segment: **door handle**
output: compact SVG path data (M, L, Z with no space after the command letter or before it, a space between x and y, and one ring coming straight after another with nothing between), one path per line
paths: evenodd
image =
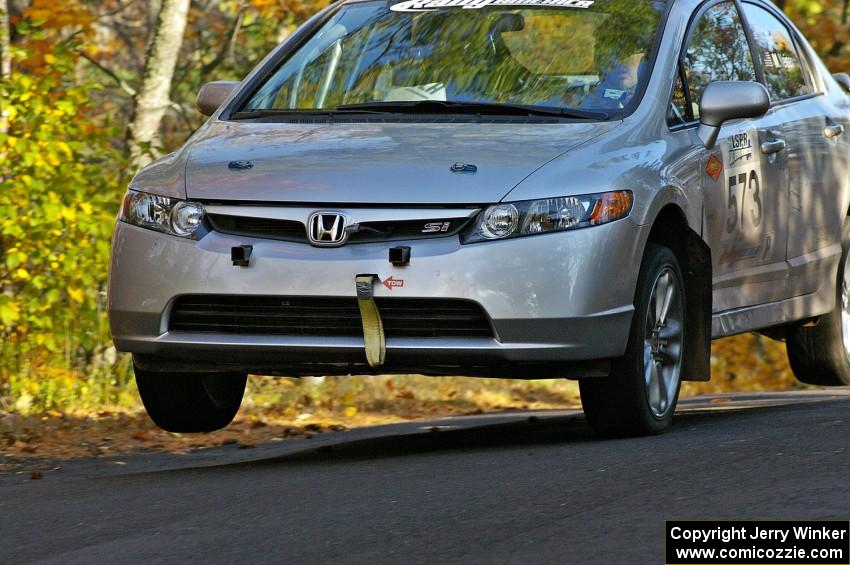
M776 139L772 140L765 141L761 143L761 152L766 155L778 153L786 148L786 144L785 140L781 139Z
M825 138L832 139L841 136L845 131L845 127L840 124L835 124L824 127L824 134Z

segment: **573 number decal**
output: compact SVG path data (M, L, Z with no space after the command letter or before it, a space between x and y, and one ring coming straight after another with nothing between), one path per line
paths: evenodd
M728 188L729 193L726 228L728 233L732 233L737 230L745 231L748 227L757 228L762 224L762 205L759 176L755 169L748 172L742 172L729 177Z

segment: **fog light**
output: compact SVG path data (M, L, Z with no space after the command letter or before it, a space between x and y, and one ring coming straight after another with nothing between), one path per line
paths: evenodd
M496 239L508 237L516 230L519 224L519 214L517 208L512 204L502 204L493 206L485 210L481 230L484 237L491 239Z
M172 229L175 234L183 236L191 235L200 227L204 214L204 209L202 205L197 203L181 201L176 204L173 209L171 215L171 221Z

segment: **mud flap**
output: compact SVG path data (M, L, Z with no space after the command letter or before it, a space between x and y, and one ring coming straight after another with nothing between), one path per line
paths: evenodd
M365 351L368 364L372 367L384 365L386 350L385 336L382 321L374 297L374 282L379 279L377 275L356 275L356 288L358 304L360 312L365 343Z
M690 350L683 362L682 381L709 381L711 377L710 361L711 353L712 293L712 276L711 251L698 235L689 232L687 239L686 292L688 303L685 338Z

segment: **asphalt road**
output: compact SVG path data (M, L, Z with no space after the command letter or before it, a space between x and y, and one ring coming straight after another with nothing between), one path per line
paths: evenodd
M0 475L0 562L95 563L149 562L257 563L662 563L664 519L850 519L850 390L762 395L739 395L683 402L673 431L660 437L604 441L596 439L577 411L511 413L377 427L270 444L250 450L222 447L180 456L161 454L123 458L127 465L116 465L104 458L71 462L37 482L20 475Z

